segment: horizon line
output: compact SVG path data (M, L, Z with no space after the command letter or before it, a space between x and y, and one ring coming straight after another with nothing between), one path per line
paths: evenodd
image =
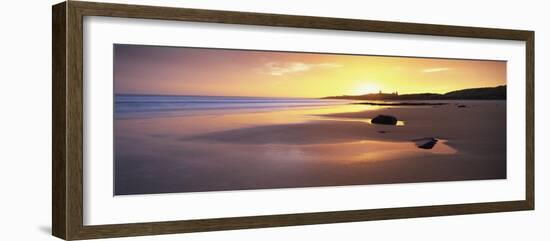
M145 93L114 93L114 95L134 95L139 96L137 95L146 96L172 96L177 97L175 96L204 97L232 97L239 98L237 97L246 98L285 98L308 99L318 99L328 97L336 97L334 96L330 96L308 97L293 97L285 96L287 97L279 96L251 96L229 95L207 95L185 94L167 94ZM412 93L398 94L401 95L428 94L439 94L441 95L452 92L457 91L469 89L490 88L494 88L502 86L508 86L505 84L503 85L490 86L467 88L454 90L443 93L434 93L426 92ZM372 94L378 94L381 92L376 92L374 93L368 93L356 95L347 95L345 94L336 96L362 96ZM388 92L390 93L382 92L380 93L384 94L398 93L400 91Z

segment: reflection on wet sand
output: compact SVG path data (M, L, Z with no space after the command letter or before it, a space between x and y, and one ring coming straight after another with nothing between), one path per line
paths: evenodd
M355 118L331 118L329 117L324 119L329 120L346 121L359 121L370 124L375 124L373 123L372 122L372 118L365 118L359 119ZM401 120L398 120L396 124L396 126L403 126L405 125L405 121Z
M459 109L451 105L443 105L436 109L424 106L402 107L373 106L348 104L262 111L250 110L235 112L201 111L147 118L123 118L115 120L115 191L117 195L131 194L208 191L371 184L506 178L505 153L505 122L495 121L505 117L505 102L501 105L482 101L469 104L476 108ZM378 114L390 114L399 118L397 126L371 124L370 120ZM438 138L438 142L429 149L418 148L415 140L427 137ZM462 120L460 126L455 125L458 119Z
M306 161L350 163L361 162L372 162L388 160L399 158L405 158L424 153L426 152L415 147L414 143L410 142L401 142L379 141L361 140L363 141L339 143L304 145L294 145L274 144L266 145L267 152L275 158L286 157L295 157L300 160ZM452 154L457 153L455 149L447 145L443 142L429 151L430 153L443 154Z

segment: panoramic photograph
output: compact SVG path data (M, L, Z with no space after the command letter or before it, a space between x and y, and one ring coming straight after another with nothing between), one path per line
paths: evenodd
M506 61L481 60L273 51L114 44L114 195L122 195L290 188L304 188L338 186L506 179Z

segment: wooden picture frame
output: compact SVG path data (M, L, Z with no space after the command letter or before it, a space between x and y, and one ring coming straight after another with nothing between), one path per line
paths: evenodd
M534 210L534 32L530 31L392 22L255 13L191 9L70 1L53 5L52 23L53 29L52 54L53 108L52 191L52 232L54 236L68 240L166 234L223 230L318 224L438 216L528 210ZM358 210L275 215L176 221L88 226L83 224L83 61L83 16L104 16L122 18L135 18L252 25L308 28L319 29L376 32L505 40L514 40L525 41L526 79L526 157L525 199L496 202Z

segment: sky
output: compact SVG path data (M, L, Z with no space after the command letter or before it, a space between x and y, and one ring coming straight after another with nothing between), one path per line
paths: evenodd
M400 94L419 93L444 93L460 89L504 85L506 81L506 61L494 61L446 59L335 54L239 50L134 45L115 44L114 49L114 79L115 93L120 94L192 95L229 96L286 97L306 97L310 98L343 95L357 95L381 92L389 93L396 91Z

